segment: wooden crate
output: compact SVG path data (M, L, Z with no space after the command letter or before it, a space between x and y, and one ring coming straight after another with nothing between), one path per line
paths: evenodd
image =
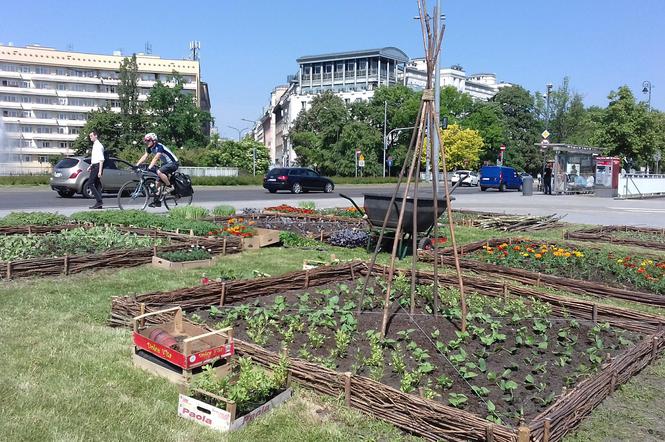
M152 261L152 265L155 267L173 270L179 270L195 268L200 268L211 267L214 263L214 258L209 259L205 260L187 261L181 262L172 262L158 256L153 256Z
M256 233L252 237L246 238L242 238L242 249L256 249L274 244L280 243L280 231L276 230L267 229L261 228L255 228Z
M187 385L197 373L201 371L204 365L213 365L218 375L223 375L229 372L230 362L234 354L233 329L229 327L211 332L203 327L183 321L181 306L162 310L140 315L133 319L133 361L136 366L180 385ZM182 341L182 348L170 348L150 338L150 334L154 329L159 329ZM174 319L159 324L143 326L144 319L149 316L164 314L174 312Z
M243 427L254 420L261 415L282 404L292 396L293 392L291 388L287 389L252 411L236 419L236 406L234 402L222 397L197 389L195 391L214 400L226 404L224 409L219 408L181 393L179 396L178 415L186 419L194 421L211 429L223 432L233 431Z

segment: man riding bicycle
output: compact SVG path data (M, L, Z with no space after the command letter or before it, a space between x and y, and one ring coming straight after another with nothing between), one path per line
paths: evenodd
M148 167L148 169L156 173L160 179L158 190L161 190L161 183L165 184L164 193L166 193L173 190L168 175L174 173L179 167L178 159L170 149L158 142L157 134L149 133L144 136L144 142L146 146L146 151L136 165L138 166L145 162L151 153L154 156ZM162 205L159 199L160 192L158 191L153 202L148 206L153 207L158 207ZM157 169L156 165L159 160L161 166Z

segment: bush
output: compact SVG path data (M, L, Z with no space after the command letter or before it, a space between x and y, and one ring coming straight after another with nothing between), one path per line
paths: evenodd
M51 226L63 224L68 222L67 216L44 212L11 212L11 213L0 219L0 225L9 226L37 225L42 226Z
M50 180L50 175L45 174L43 175L20 175L0 176L0 185L42 185L49 184Z
M237 210L233 207L228 205L220 205L216 207L212 210L212 214L216 216L231 216L235 215L236 211Z
M182 207L175 207L169 211L169 216L173 218L179 219L194 220L198 220L205 217L209 215L209 210L205 208L196 206L184 206Z

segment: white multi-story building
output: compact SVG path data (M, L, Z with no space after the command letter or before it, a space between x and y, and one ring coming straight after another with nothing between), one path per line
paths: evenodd
M460 68L442 68L440 71L440 83L441 87L452 86L462 93L468 93L473 98L477 100L489 100L503 87L511 86L511 83L497 82L495 74L489 73L481 73L468 75ZM426 62L424 58L413 59L407 64L406 71L405 84L413 89L420 90L426 86L427 74Z
M287 84L278 86L272 91L270 103L265 109L255 132L255 140L258 133L262 134L263 141L270 153L272 162L287 165L296 157L288 145L288 130L297 116L303 109L307 110L313 98L325 91L332 91L347 103L369 100L373 95L375 89L380 86L397 84L403 82L408 56L402 51L394 46L385 48L306 56L298 58L299 69L297 75L289 76Z
M32 170L47 166L49 157L71 154L73 142L86 122L88 112L109 105L113 111L120 112L118 92L120 63L125 59L119 51L111 55L102 55L61 51L35 45L20 47L0 45L0 113L5 137L0 138L0 152L4 152L2 160L20 164L25 170ZM151 89L158 80L166 84L175 70L184 78L184 91L195 95L197 103L205 110L210 109L207 85L200 80L200 61L163 59L154 55L137 54L139 97L139 101L145 101Z
M276 164L287 165L291 164L295 158L288 139L289 129L300 112L308 109L313 98L326 91L332 91L347 103L369 100L378 86L402 84L417 90L425 88L427 75L425 59L420 58L409 61L408 56L398 48L392 47L385 48L298 57L299 69L297 74L288 77L288 83L276 87L271 93L270 102L263 110L262 116L253 130L255 139L264 143L269 150L272 162ZM511 85L507 83L497 83L495 74L476 74L467 76L462 69L441 69L441 87L453 86L461 92L469 93L473 99L487 100L494 96L500 88Z

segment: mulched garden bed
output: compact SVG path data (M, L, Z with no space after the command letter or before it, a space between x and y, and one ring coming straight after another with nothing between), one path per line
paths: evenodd
M383 282L374 278L370 286L374 295L366 296L359 324L354 315L362 280L326 284L311 290L293 290L261 297L249 304L196 311L194 318L202 318L212 327L234 326L237 337L276 352L286 346L290 356L314 362L334 370L366 376L408 393L419 394L488 418L494 422L517 426L521 419L529 419L546 409L565 388L571 388L629 345L640 340L639 334L616 329L604 324L552 317L548 304L514 298L490 300L481 296L469 296L470 316L469 336L460 333L458 328L460 313L454 289L443 293L441 316L431 315L432 306L419 296L414 317L407 314L408 305L395 303L386 339L379 337L382 316ZM407 299L408 284L398 279L396 287L404 292L402 299ZM427 285L418 288L427 296Z

